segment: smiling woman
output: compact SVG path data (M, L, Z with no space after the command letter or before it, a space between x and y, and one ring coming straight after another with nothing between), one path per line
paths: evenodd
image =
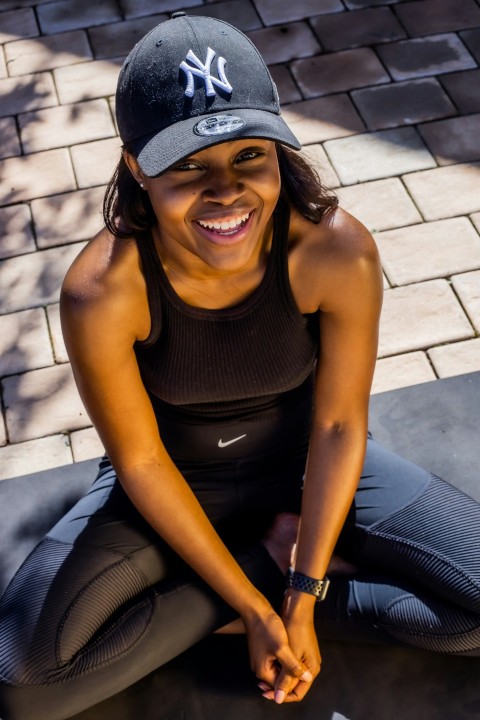
M158 248L169 258L169 270L186 276L213 277L218 269L225 273L258 267L260 258L271 244L272 216L280 195L280 178L274 141L259 139L234 141L210 147L174 165L158 177L150 178L144 174L135 158L126 152L125 160L133 175L146 191L156 217L158 234L162 238ZM219 296L219 307L223 306L223 298Z
M280 703L302 701L320 669L319 637L336 637L402 643L442 652L480 655L480 563L475 552L480 526L480 506L443 481L382 449L367 436L368 397L375 362L383 277L373 239L360 223L341 210L297 151L300 145L281 118L276 88L259 53L241 32L221 21L179 13L147 34L130 53L119 76L116 109L124 149L104 202L105 227L72 264L63 284L61 306L63 330L78 389L107 451L91 489L52 529L23 564L0 602L0 714L4 720L63 720L125 688L213 632L245 631L253 670L264 698Z

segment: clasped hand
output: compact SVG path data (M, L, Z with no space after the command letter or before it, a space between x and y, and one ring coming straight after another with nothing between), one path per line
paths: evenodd
M297 702L303 699L320 670L321 658L313 623L313 617L299 617L288 611L288 599L281 617L272 610L267 616L246 625L251 667L260 681L259 685L264 697L278 703L289 702Z

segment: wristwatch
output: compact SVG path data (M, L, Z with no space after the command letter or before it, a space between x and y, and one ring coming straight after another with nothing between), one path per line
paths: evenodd
M287 587L316 596L318 602L324 601L331 581L326 577L322 579L315 579L295 571L292 567L290 567L287 574Z

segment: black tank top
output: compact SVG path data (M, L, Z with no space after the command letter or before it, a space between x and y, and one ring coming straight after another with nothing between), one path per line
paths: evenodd
M280 204L275 211L272 244L262 281L246 300L232 307L214 310L198 308L187 304L179 297L168 280L150 233L136 238L146 283L151 319L151 330L148 339L136 343L135 350L143 381L152 401L157 417L196 424L273 416L277 412L307 395L311 405L312 373L318 350L318 314L302 315L298 310L289 285L287 254L289 215L288 208Z

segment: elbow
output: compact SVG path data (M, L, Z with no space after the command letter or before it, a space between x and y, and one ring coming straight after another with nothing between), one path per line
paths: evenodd
M336 440L344 440L350 438L366 437L368 430L368 421L366 416L365 418L343 419L327 419L323 418L319 419L314 418L312 428L312 436L319 436L327 439Z

